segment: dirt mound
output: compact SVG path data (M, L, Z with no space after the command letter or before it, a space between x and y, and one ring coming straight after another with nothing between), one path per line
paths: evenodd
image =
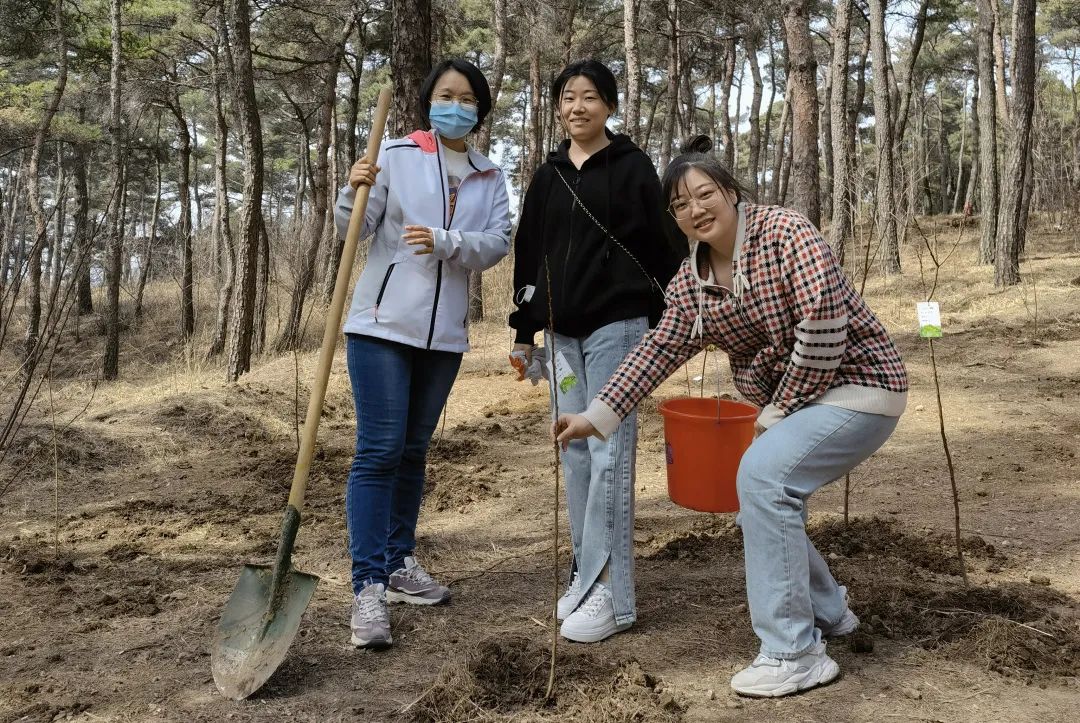
M152 423L174 433L181 431L195 438L206 440L213 440L217 443L243 441L251 443L266 443L272 441L273 437L263 421L244 411L230 407L227 400L210 399L193 395L183 395L172 398L151 415Z
M463 511L471 505L489 499L502 497L497 487L499 476L504 468L498 463L477 465L440 462L428 465L426 476L426 487L424 497L424 505L430 509L441 511L456 509Z
M483 641L464 660L449 663L440 672L435 682L408 711L413 722L433 723L474 719L477 714L513 715L515 719L546 718L566 720L615 721L678 721L681 709L671 696L664 697L656 692L657 680L645 672L635 660L612 665L594 652L562 648L558 653L554 701L545 701L550 659L547 644L519 635L509 635Z
M0 473L0 488L10 479L17 476L21 478L52 478L54 471L54 462L61 479L72 477L79 472L100 472L111 468L118 463L138 464L144 457L140 449L111 438L97 429L83 427L77 424L56 428L55 459L53 432L51 426L27 424L9 447L3 462L4 471Z
M864 621L869 632L891 638L912 640L916 645L928 649L948 648L952 654L985 664L988 669L1019 677L1039 675L1075 677L1080 670L1080 617L1064 595L1038 586L1013 584L991 587L951 588L926 582L907 583L893 579L854 589L854 608Z
M829 559L852 558L908 564L935 573L960 576L960 565L950 538L936 533L922 537L903 532L896 523L878 518L857 518L846 524L840 519L830 520L811 525L808 529L809 536L820 553ZM981 545L972 540L966 547L968 552L991 557L997 554L993 547L987 545L980 539Z
M427 459L430 464L442 462L454 462L463 461L468 459L482 449L481 443L474 438L469 437L447 438L437 438L429 446Z

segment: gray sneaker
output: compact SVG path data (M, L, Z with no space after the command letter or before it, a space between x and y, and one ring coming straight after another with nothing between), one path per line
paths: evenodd
M396 571L390 575L386 598L388 602L393 603L401 602L422 605L433 605L449 601L451 594L449 588L436 582L412 556L404 558L404 567Z
M382 648L389 647L392 643L389 618L387 611L385 587L381 582L365 586L354 600L351 617L352 644L359 647Z

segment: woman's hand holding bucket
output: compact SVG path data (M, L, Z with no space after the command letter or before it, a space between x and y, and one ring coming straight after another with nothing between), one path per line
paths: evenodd
M582 439L591 436L599 436L597 430L584 416L577 414L561 414L557 421L552 424L551 435L561 446L565 452L569 442L575 439Z

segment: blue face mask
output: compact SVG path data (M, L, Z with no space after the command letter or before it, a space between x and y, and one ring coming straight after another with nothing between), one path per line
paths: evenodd
M438 132L441 136L453 140L462 138L470 132L476 124L478 117L476 109L465 108L458 102L450 103L432 103L428 114L430 123Z

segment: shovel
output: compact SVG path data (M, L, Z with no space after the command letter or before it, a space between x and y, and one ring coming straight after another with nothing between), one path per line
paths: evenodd
M285 657L318 581L316 576L291 569L291 556L299 525L316 437L356 251L370 189L362 184L357 192L337 274L332 302L327 312L323 339L290 493L282 527L281 538L273 566L246 564L221 617L214 640L211 662L214 681L223 695L236 701L248 697L268 680ZM375 162L383 134L391 97L390 88L383 88L380 93L365 156Z

